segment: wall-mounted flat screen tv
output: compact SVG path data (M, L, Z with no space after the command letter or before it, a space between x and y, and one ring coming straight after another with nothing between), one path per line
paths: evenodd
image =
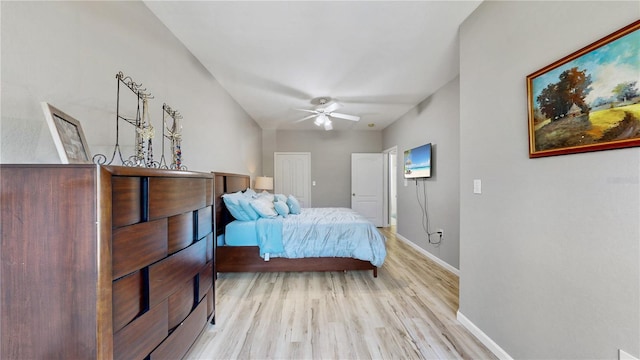
M427 178L431 177L432 158L431 154L432 150L431 142L424 145L404 151L404 178Z

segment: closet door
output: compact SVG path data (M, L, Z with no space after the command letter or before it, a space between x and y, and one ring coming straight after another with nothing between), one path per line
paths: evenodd
M383 157L383 153L352 153L351 169L352 191L352 200L351 205L352 209L356 211L372 222L377 227L383 227L383 182L384 178Z
M295 196L300 203L301 207L311 207L310 174L310 169L311 153L300 153L276 152L274 155L274 192L287 195L291 194Z

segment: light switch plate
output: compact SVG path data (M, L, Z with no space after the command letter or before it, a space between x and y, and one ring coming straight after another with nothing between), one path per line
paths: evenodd
M479 179L474 179L473 182L473 193L476 194L481 194L482 191L481 186L481 180Z

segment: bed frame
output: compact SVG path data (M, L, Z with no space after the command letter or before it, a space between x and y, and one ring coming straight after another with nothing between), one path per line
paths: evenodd
M369 262L353 258L335 257L320 257L296 259L280 258L271 258L268 262L259 256L259 248L255 246L218 246L215 251L216 263L215 261L216 272L222 273L227 272L288 272L326 271L373 270L373 276L377 278L377 268ZM250 179L248 175L214 172L215 220L215 229L216 237L224 233L225 226L234 219L227 209L222 199L222 194L231 193L244 190L250 186Z

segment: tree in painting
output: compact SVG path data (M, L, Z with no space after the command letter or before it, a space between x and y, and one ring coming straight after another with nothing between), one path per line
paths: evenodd
M616 86L612 91L615 95L617 100L623 102L633 98L639 96L638 91L636 87L637 81L631 81L629 82L621 83Z
M568 113L574 104L580 108L583 113L588 113L589 106L585 103L585 98L591 90L589 87L592 83L591 76L586 74L586 70L579 71L577 67L574 67L561 73L559 77L560 81L556 83L552 83L547 86L537 98L542 113L553 121L560 119Z

